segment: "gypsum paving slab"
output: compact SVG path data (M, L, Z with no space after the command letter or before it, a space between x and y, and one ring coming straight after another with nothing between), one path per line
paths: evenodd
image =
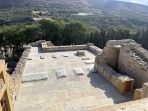
M86 60L85 63L88 64L94 64L95 63L94 60Z
M85 58L82 58L82 60L89 60L91 59L87 57L83 57Z
M65 69L57 69L56 71L56 75L58 79L60 78L67 77L67 74Z
M52 58L57 58L57 56L56 55L52 55Z
M73 70L74 72L77 76L80 75L84 75L84 71L80 68L74 68Z
M94 68L94 64L90 64L92 65L88 65L88 71L93 72L91 73L96 73L98 71Z
M69 57L69 54L67 53L63 53L62 56L65 57Z
M78 52L77 50L77 55L80 56L85 56L85 51L83 51L79 50Z
M26 82L37 81L44 80L48 79L48 73L46 72L40 72L36 73L32 73L22 76L21 82L22 80L22 82Z
M44 59L44 56L40 56L40 59Z

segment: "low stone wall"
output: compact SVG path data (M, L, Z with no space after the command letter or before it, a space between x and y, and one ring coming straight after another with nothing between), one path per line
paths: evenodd
M17 64L17 65L12 75L10 75L9 87L11 96L13 101L14 103L14 101L17 97L17 96L21 82L21 76L24 70L25 65L28 57L29 51L30 53L30 48L29 47L25 48L25 49L18 63Z
M98 72L105 78L113 85L117 88L120 93L123 93L131 91L133 88L134 81L133 79L128 77L129 76L125 76L119 73L118 73L112 69L112 68L105 64L97 65L97 63L95 63L95 67Z
M146 59L144 60L148 62L148 51L140 46L138 45L134 46L136 47L131 48L132 50L138 54L141 58Z
M137 52L139 51L133 51L135 50L131 49L129 45L125 45L121 47L120 52L118 64L118 71L121 72L126 75L133 78L135 80L134 87L139 88L141 88L143 84L144 83L148 82L148 63L144 57L141 56L143 55L147 56L144 53L140 54L139 54L140 52L140 50L138 54ZM137 50L139 49L134 49Z
M86 45L74 45L60 46L48 46L46 42L42 42L44 43L41 43L42 51L45 52L61 51L65 51L76 50L89 50L96 54L98 54L102 52L103 50L95 46L91 43L89 43Z
M92 46L88 46L88 49L95 53L95 54L99 54L103 52L103 50L93 45Z
M40 40L29 44L30 45L33 47L37 47L42 45L40 44L46 42L45 40Z
M43 53L44 52L48 52L59 51L64 51L77 50L84 50L88 49L88 46L86 45L78 45L64 46L54 46L46 47L45 44L42 48Z

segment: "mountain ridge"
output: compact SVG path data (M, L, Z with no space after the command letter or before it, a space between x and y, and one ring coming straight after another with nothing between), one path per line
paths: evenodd
M97 23L101 25L108 24L113 24L118 25L118 21L119 23L119 25L125 25L134 27L135 26L140 26L144 27L148 26L148 6L134 3L120 1L114 0L68 0L23 0L4 0L6 1L0 0L0 9L10 9L11 11L11 8L22 8L39 11L47 11L55 18L61 17L67 20L72 19L77 19L85 22L89 24L94 25ZM91 13L95 14L91 16L80 16L76 15L79 13ZM90 20L94 19L94 23L90 23L93 22ZM48 16L50 15L46 15L44 16ZM38 16L40 15L35 15Z

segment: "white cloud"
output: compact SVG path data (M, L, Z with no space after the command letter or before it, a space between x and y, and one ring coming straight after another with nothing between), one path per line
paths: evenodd
M148 5L148 0L130 0L130 2L137 3L141 4Z
M123 1L135 3L146 5L148 5L148 0L121 0L119 1Z

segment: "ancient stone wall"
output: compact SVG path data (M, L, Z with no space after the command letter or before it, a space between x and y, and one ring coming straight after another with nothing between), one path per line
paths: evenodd
M119 73L118 73L109 66L105 64L99 64L101 65L95 64L95 69L105 78L113 85L117 88L120 93L130 92L133 88L134 80L131 78L125 75L123 75Z
M78 50L90 50L94 53L97 54L102 52L103 50L95 46L91 43L89 43L86 45L74 45L60 46L48 46L46 42L42 43L41 42L42 51L45 52L61 51L65 51Z
M93 45L89 46L88 45L88 49L96 54L98 54L102 53L103 50Z
M11 96L13 101L14 103L14 101L17 97L17 96L21 82L21 76L24 70L25 65L28 57L28 55L30 51L30 47L26 47L28 48L25 48L24 52L23 52L21 57L18 63L17 64L17 65L12 75L10 75L9 87Z
M30 45L33 47L37 47L41 46L41 43L47 42L44 40L40 40L29 44Z
M47 52L60 51L65 51L78 50L84 50L88 49L88 46L86 45L72 45L70 46L54 46L46 47L42 47L43 52Z
M146 56L147 51L140 47L139 46L139 45L134 46L126 45L122 45L121 49L120 50L119 60L118 65L118 71L135 79L136 82L135 82L134 86L137 88L141 88L143 83L147 82L148 80L148 61L147 63L148 56ZM144 52L145 50L145 54Z
M117 69L119 54L120 50L118 48L114 48L109 46L106 46L103 50L103 52L102 53L97 55L96 58L96 63L99 64L106 64L113 68L113 69Z
M121 74L126 75L134 79L135 81L134 86L137 88L141 88L143 83L147 82L148 80L148 51L144 49L138 44L135 41L131 40L127 39L129 40L112 40L108 41L103 51L100 55L97 55L96 59L96 63L99 64L107 64L107 65L121 73Z

